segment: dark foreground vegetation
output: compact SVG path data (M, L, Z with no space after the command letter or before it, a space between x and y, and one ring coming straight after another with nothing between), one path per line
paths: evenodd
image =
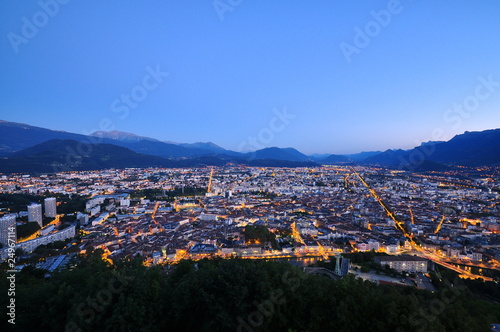
M457 283L443 287L436 293L418 290L412 287L384 286L358 280L350 276L339 281L303 273L301 269L285 263L242 260L204 260L196 262L184 261L173 267L144 267L140 260L121 262L112 265L101 260L101 253L97 251L79 259L79 264L73 269L55 273L49 278L44 277L46 271L27 267L18 274L16 280L16 331L251 331L483 331L489 331L489 323L500 322L500 305L477 298L466 288ZM4 273L0 281L1 290L0 304L4 311L7 305L7 280ZM6 331L13 327L3 318L0 330Z

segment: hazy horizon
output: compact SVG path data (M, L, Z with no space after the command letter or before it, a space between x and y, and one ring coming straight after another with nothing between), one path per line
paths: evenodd
M270 148L274 147L283 148L292 148L296 149L300 152L305 154L309 156L318 155L353 155L363 153L375 152L379 151L383 152L390 149L395 150L399 149L408 150L416 147L422 145L420 144L431 142L429 141L423 141L416 145L406 148L397 147L380 150L363 150L354 152L346 153L319 152L308 153L296 148L292 146L267 146L264 148ZM114 130L121 133L142 137L154 139L165 143L176 144L184 144L207 143L211 143L216 144L209 140L193 142L182 142L170 140L162 140L155 138L157 137L150 136L136 135L135 133L125 132ZM215 144L224 149L232 150L223 145ZM56 131L67 131L51 128L44 128ZM483 130L495 130L500 128L490 128ZM4 121L9 122L14 122L1 119L0 118L0 122ZM35 125L27 123L19 123L33 126ZM467 130L463 132L456 135L462 134L466 132L472 132ZM246 152L248 151L237 151L240 152ZM257 150L250 150L248 152L253 151ZM38 125L34 127L39 127Z
M0 113L5 120L87 135L98 130L116 130L168 141L187 143L209 141L227 149L243 152L273 146L294 148L306 154L343 154L392 149L409 149L431 140L447 140L465 131L479 131L500 127L498 112L500 104L500 45L495 42L500 26L500 4L491 1L426 3L414 1L374 1L357 3L320 1L312 4L295 1L235 1L221 7L218 1L193 4L179 1L140 3L67 3L48 0L30 3L9 1L0 3L0 31L4 37L0 45L0 59L2 63Z

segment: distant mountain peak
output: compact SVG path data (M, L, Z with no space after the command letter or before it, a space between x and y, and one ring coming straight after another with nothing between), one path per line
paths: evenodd
M185 147L195 148L199 148L208 149L206 148L215 149L220 149L224 150L223 148L219 146L214 143L210 142L197 142L193 143L176 143Z
M458 165L465 166L496 166L500 165L500 129L493 129L484 131L466 132L455 136L447 142L428 142L410 150L388 150L378 155L373 156L364 160L364 164L374 164L393 167L406 168L416 171L443 169L448 166Z
M420 146L423 147L429 146L437 144L444 143L444 141L428 141L426 142L422 142Z
M448 166L460 165L467 166L500 166L500 129L493 129L481 131L466 131L445 142L430 141L410 150L393 149L382 152L374 151L348 155L319 155L307 156L293 148L268 147L252 152L244 153L227 150L211 142L205 142L169 144L155 139L121 131L95 132L90 136L102 138L98 140L85 135L43 128L21 123L0 120L0 156L10 158L9 160L3 159L4 169L8 168L6 162L13 166L20 167L29 162L18 158L36 157L33 150L24 150L21 154L30 153L30 156L8 155L54 139L73 141L64 144L70 146L76 142L92 142L92 144L102 144L98 146L104 153L108 148L105 144L117 145L133 151L136 155L128 155L133 159L148 155L171 159L171 160L200 159L195 162L190 161L190 165L197 164L218 163L223 164L228 161L245 163L249 165L263 166L268 165L282 166L289 165L310 165L312 160L319 162L327 161L332 163L343 162L355 162L392 167L409 166L413 169L419 170L426 169L443 169L443 165ZM35 149L47 148L59 142L53 140L50 144L39 146ZM52 155L45 155L45 157L61 157L54 148ZM39 160L39 165L48 165L48 159ZM167 161L158 162L156 158L152 164L161 164ZM114 149L113 153L121 153L119 149ZM36 170L33 165L25 169ZM91 167L105 167L97 164Z
M321 161L323 164L334 163L347 163L351 161L347 156L341 155L335 155L334 154L327 156L328 157L322 159Z
M97 131L91 134L90 136L105 138L124 141L139 141L143 140L152 141L159 141L157 140L152 138L141 136L131 133L113 130L114 131Z
M310 161L311 158L303 154L297 150L293 148L268 147L253 152L247 153L247 157L257 159L275 159L291 161Z

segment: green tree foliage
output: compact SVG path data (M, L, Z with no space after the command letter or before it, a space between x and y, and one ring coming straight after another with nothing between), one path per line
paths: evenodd
M444 289L451 284L467 289L470 297L474 297L479 299L483 299L495 302L500 304L500 285L494 281L484 281L481 279L460 279L457 272L445 268L437 265L436 270L430 273L432 284L438 289Z
M58 202L62 203L57 206L57 210L58 214L70 214L76 212L81 212L85 210L85 205L89 197L90 196L83 196L74 194L72 195L57 195L56 197Z
M444 289L435 293L404 287L378 285L349 276L339 281L307 274L287 263L244 260L221 260L183 261L172 267L145 267L140 260L121 261L111 265L101 259L102 252L96 250L80 258L78 266L72 270L57 272L50 278L44 278L45 271L29 267L18 274L16 281L16 331L23 331L54 331L320 331L488 331L490 323L500 321L500 304L470 298L466 290L458 289L452 291ZM0 306L6 307L8 299L3 290L0 296ZM6 278L0 278L0 286L4 291L8 287ZM8 330L8 323L2 319L0 330Z
M0 193L0 208L4 208L9 209L9 212L16 213L22 211L27 211L27 205L30 205L32 203L42 203L44 198L43 196L34 195L26 194L16 194Z
M343 254L344 257L349 258L352 263L357 263L372 262L377 254L373 251L367 251L365 252L357 252L349 254Z
M260 225L247 225L244 232L246 241L248 243L258 243L264 245L270 243L273 249L277 249L277 243L275 234L269 231L267 227Z
M41 228L37 222L31 222L17 226L17 238L19 239L27 237L33 234L39 230Z
M57 194L46 192L44 195L14 194L0 193L0 207L9 209L10 212L27 211L27 205L35 202L43 204L44 198L49 197L55 197L60 204L56 207L59 214L66 214L85 210L85 203L88 199L88 196L82 196L74 194L73 195L61 194Z
M272 200L278 196L276 193L265 191L259 190L261 191L250 191L250 194L253 195L260 196L264 198L270 199Z

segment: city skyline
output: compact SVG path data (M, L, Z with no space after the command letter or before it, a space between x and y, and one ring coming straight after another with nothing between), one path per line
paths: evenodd
M344 154L399 148L408 149L430 140L447 140L465 131L478 131L500 127L500 120L496 115L500 100L499 45L493 42L500 26L497 19L500 6L492 1L464 2L450 11L451 1L438 4L406 1L381 1L357 4L320 2L306 7L296 1L271 4L260 1L222 6L217 1L204 4L187 4L176 0L166 3L152 2L149 7L133 4L119 6L70 2L44 1L30 4L7 2L0 4L2 22L0 30L4 37L0 47L0 58L4 64L0 80L4 97L0 103L2 119L51 129L86 134L99 130L116 130L168 141L192 143L210 141L227 149L244 152L249 137L258 137L262 147L293 147L307 154L321 153ZM276 113L288 114L285 122L276 122Z
M259 0L160 1L98 1L43 0L31 1L0 0L0 196L0 258L3 313L0 330L33 331L69 330L108 331L483 331L500 329L500 42L500 4L493 0L418 1L408 0L339 1Z
M329 330L377 330L428 330L434 327L455 330L458 323L468 331L480 331L495 327L500 319L498 281L500 277L500 241L498 167L461 167L441 172L414 173L369 166L335 165L311 168L224 166L220 167L148 168L111 169L26 175L21 173L0 177L3 200L0 207L10 213L0 219L0 227L8 232L0 240L9 246L0 249L0 259L8 273L10 304L4 325L15 324L17 329L31 331L34 318L40 322L40 329L49 331L70 326L115 330L117 320L137 329L152 330L169 329L187 331L211 330L243 331L248 326L265 330L316 329L318 321ZM29 221L29 201L46 202L50 197L57 200L60 211L56 218L44 218L44 226ZM267 307L277 293L284 302L273 301L272 310L261 312L258 320L252 319L264 302ZM90 313L107 312L88 322L80 320L82 307ZM47 313L34 310L38 303L50 303L53 309ZM14 270L32 274L30 278L15 278ZM155 309L152 314L131 310L138 307ZM87 293L63 291L80 287ZM348 315L357 310L351 319L337 319ZM131 300L111 302L114 297ZM393 319L382 313L394 311ZM17 222L17 244L13 223ZM266 328L278 321L278 328ZM221 323L212 326L215 316ZM123 280L134 282L123 287ZM419 319L401 319L397 317L415 317ZM439 304L440 311L431 310Z
M230 150L224 145L216 145L224 149L236 152L243 152L241 153L253 152L268 148L276 148L283 149L292 148L302 153L304 152L292 146L281 146L263 145L264 143L259 140L259 135L249 136L241 145L243 149ZM378 151L370 151L366 149L350 153L338 154L326 151L314 153L304 153L305 155L312 156L344 155L347 156L366 153L364 152L372 153L376 152L378 153L390 150L404 150L408 151L430 142L438 142L438 141L428 140L430 141L415 142L415 145L407 149L405 149L396 146L391 149L380 150ZM167 140L163 141L152 136L141 136L131 132L111 131L106 132L111 135L113 132L115 135L134 136L146 139L152 139L166 143L179 145L201 143L213 143L213 141L195 142L183 142ZM67 131L49 128L45 128L34 126L28 123L17 123L18 124L36 128L47 129L54 131L66 132ZM90 133L94 135L98 137L103 133L98 132ZM461 135L467 132L481 132L479 131L466 131L457 134ZM484 131L494 130L499 128L490 128L492 129L481 130ZM0 118L0 122L4 121L9 122ZM78 134L76 133L67 132L73 134ZM115 138L119 141L121 139ZM88 139L92 142L91 138ZM17 122L10 122L13 123Z

